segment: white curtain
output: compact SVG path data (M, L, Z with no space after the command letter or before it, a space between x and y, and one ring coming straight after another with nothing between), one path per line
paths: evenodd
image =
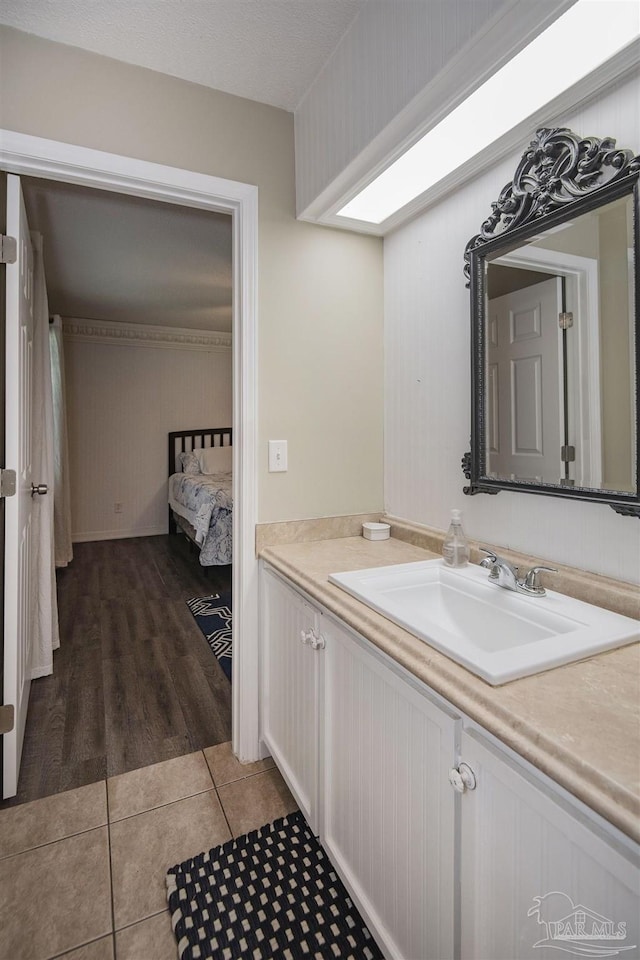
M53 650L60 647L53 543L54 531L54 465L53 442L53 400L49 338L49 313L42 252L42 236L33 232L34 268L33 405L32 435L33 439L32 467L34 484L47 484L48 494L34 497L32 520L35 591L34 596L33 654L31 663L32 679L53 673Z
M56 315L49 329L51 357L51 372L53 391L53 422L55 487L54 506L54 531L55 563L56 567L65 567L73 558L73 552L71 534L71 519L68 440L67 427L64 358L61 316Z

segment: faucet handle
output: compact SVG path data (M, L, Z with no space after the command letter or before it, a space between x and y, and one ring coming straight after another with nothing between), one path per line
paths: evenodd
M496 563L498 559L497 555L493 551L486 547L480 545L479 550L487 555L483 560L481 560L479 565L483 567L488 569L492 567L494 563Z
M557 568L553 568L541 565L539 566L535 566L528 571L524 580L524 587L526 591L542 597L546 592L539 582L538 574L543 571L550 572L557 572Z

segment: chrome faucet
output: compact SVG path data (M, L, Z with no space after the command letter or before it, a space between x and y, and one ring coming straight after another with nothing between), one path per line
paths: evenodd
M542 597L547 593L539 582L538 575L541 571L557 572L556 568L544 566L535 566L528 571L522 579L518 578L519 568L486 547L480 547L481 551L488 555L480 562L480 566L490 570L489 581L508 590L518 592L529 596Z

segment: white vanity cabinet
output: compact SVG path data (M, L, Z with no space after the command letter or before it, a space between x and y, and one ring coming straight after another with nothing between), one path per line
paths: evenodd
M321 841L389 956L433 960L454 956L454 829L455 796L447 777L455 756L455 737L459 722L417 690L379 658L372 647L326 617L324 625L321 778Z
M310 602L262 563L261 578L262 738L389 960L543 960L566 953L575 955L640 957L638 848L493 738L324 609ZM548 926L564 920L584 925L575 929L576 943L567 942L572 928ZM550 932L565 936L558 943L542 944Z
M560 955L601 957L613 955L640 958L640 873L631 842L608 835L565 793L529 771L475 729L461 734L461 755L475 775L476 787L461 795L460 902L462 960L518 960L553 957Z
M368 643L310 604L269 569L261 569L262 640L262 737L374 934L389 957L441 960L453 956L454 920L454 829L455 795L447 780L455 755L456 720L396 673ZM319 783L318 804L314 799L315 782ZM315 638L315 644L302 642L305 635Z
M318 773L319 671L318 667L319 649L312 646L312 639L317 636L319 611L267 569L261 572L260 599L263 642L261 646L261 715L262 737L296 797L297 802L314 832L318 832L317 809Z

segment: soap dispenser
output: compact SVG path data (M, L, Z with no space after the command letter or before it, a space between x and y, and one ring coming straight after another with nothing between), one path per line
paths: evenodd
M457 509L451 510L451 520L449 528L443 543L442 553L445 564L452 567L461 567L466 565L469 560L469 546L462 527L461 516L461 511Z

